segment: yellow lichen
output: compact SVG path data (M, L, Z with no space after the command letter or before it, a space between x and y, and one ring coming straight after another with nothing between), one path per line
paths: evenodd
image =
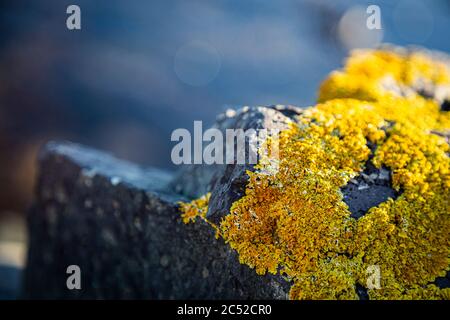
M416 95L412 90L408 90L409 86L414 86L419 83L430 84L437 86L450 85L450 71L448 65L442 62L433 60L424 53L416 52L401 55L390 51L376 50L355 50L348 59L345 68L341 71L335 71L323 82L319 90L319 102L337 98L353 98L361 100L373 101L380 100L390 96L409 95Z
M198 217L205 220L208 209L208 204L210 196L210 192L199 198L188 203L183 202L179 202L179 208L182 213L182 219L184 223L194 222L196 219Z
M366 286L368 267L377 266L381 272L381 288L369 288L368 292L370 299L449 299L450 289L440 289L431 283L438 277L444 275L450 264L450 174L449 146L443 137L430 133L449 130L450 113L441 111L437 103L414 94L406 97L398 96L378 90L376 82L389 73L395 80L405 84L411 83L418 74L435 82L446 82L450 78L441 64L435 65L421 56L402 57L393 53L376 51L371 53L366 51L351 57L343 73L333 75L321 88L321 104L305 110L291 127L280 134L278 171L272 175L263 174L267 161L261 161L249 175L245 195L233 204L228 215L216 226L227 243L238 252L240 262L254 268L258 274L278 273L293 281L290 299L357 299L356 284ZM395 199L390 199L368 210L362 218L355 221L343 199L341 188L362 171L371 154L367 142L377 145L372 162L377 167L385 166L392 171L392 187L402 193ZM182 206L183 219L187 222L207 211L207 197ZM337 96L346 98L328 100Z

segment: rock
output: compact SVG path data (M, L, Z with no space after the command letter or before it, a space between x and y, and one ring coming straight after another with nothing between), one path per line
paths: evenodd
M182 168L171 184L171 188L190 198L198 197L210 191L211 195L207 216L213 223L219 224L221 219L228 213L232 203L243 196L248 179L247 170L253 171L253 165L229 164L231 165L192 165ZM368 209L385 201L390 197L394 199L399 195L391 186L390 171L386 168L377 169L371 164L372 154L363 173L342 189L344 200L347 204L354 218L358 218L364 215ZM236 111L229 110L218 116L214 126L222 131L239 128L245 129L286 129L290 122L295 121L294 117L301 114L302 109L292 106L277 105L266 107L245 107ZM368 146L374 151L376 146Z
M368 212L369 209L376 206L390 198L395 199L401 194L392 188L391 171L385 167L377 168L372 164L373 153L375 149L375 146L371 146L372 152L368 160L362 173L358 176L350 180L348 184L341 189L343 196L343 200L348 206L351 213L351 217L358 219Z
M382 179L384 174L383 170L388 170L386 169L382 168L379 175L373 178L363 173L348 184L342 188L343 200L348 206L351 213L351 217L358 219L367 213L368 209L376 206L390 198L395 199L398 197L399 193L392 188L390 179Z
M248 179L246 171L254 169L252 164L223 164L221 165L193 165L183 168L171 185L172 189L191 198L198 197L210 191L212 191L207 216L210 221L217 223L228 213L232 203L242 196ZM220 129L223 133L227 129L256 129L254 130L265 129L270 130L275 129L282 130L287 128L289 123L291 123L294 116L301 114L302 109L294 106L275 105L266 107L262 106L250 107L244 107L236 111L230 109L224 113L219 115L214 127ZM246 144L249 140L246 136Z
M40 154L38 182L35 203L28 217L30 243L27 266L24 275L24 297L31 299L79 298L84 299L249 299L285 299L290 285L278 276L259 276L251 269L239 263L236 253L221 240L215 238L214 230L202 221L187 225L182 223L176 202L185 198L170 192L169 184L172 175L156 169L144 169L101 152L75 144L54 142L46 145ZM69 290L66 286L68 265L78 265L81 270L81 290Z
M202 219L187 225L182 223L177 202L190 200L211 192L206 218L216 226L229 213L231 205L244 194L248 179L247 170L254 170L253 164L237 164L235 155L233 164L197 165L185 166L175 175L154 169L144 169L101 152L71 143L50 143L44 148L40 158L40 173L35 204L29 214L30 247L25 278L25 298L175 298L216 299L221 298L286 299L291 283L278 275L257 275L255 271L240 263L236 252L220 239L216 239L214 228ZM391 198L395 199L400 193L392 189L391 173L386 167L376 168L372 163L376 146L368 142L371 153L362 172L341 189L344 201L356 220L371 208ZM277 105L266 107L244 107L238 110L229 110L218 116L215 126L224 134L227 129L284 130L304 111L298 107ZM378 83L387 91L391 91L400 97L416 93L441 103L441 110L448 110L449 96L448 87L417 78L412 85L397 82L388 77ZM82 290L68 290L66 286L66 268L73 264L80 266L82 273ZM360 299L367 299L369 294L363 286L357 284L356 292ZM254 149L253 136L246 136L245 154ZM435 282L439 287L448 286L448 274ZM341 90L332 87L331 98L339 97ZM448 132L431 131L435 134L448 138ZM436 60L448 58L433 56ZM403 50L393 47L392 51Z
M434 284L440 288L450 288L450 271L447 271L445 276L441 277L437 277L434 282Z

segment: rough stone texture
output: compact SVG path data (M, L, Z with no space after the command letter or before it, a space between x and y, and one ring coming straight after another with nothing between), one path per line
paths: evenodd
M243 196L248 179L247 170L253 171L253 165L248 164L244 165L231 164L229 165L192 165L184 167L178 174L170 185L173 190L190 198L198 197L210 191L211 195L207 217L216 224L228 213L232 203ZM377 169L370 163L376 146L369 146L373 153L367 162L365 170L342 189L344 200L352 213L352 218L359 218L365 214L368 209L385 201L390 197L394 199L399 195L391 186L391 172L386 168ZM219 128L223 133L227 129L241 128L245 130L250 128L257 129L286 129L289 123L295 120L295 116L300 115L303 109L293 106L276 105L265 107L245 107L236 111L229 110L218 116L214 127Z
M42 151L40 157L40 168L35 203L29 214L29 250L27 267L24 276L24 298L43 299L51 298L114 299L176 298L219 299L223 298L282 299L287 297L289 283L277 276L259 276L247 266L239 264L236 254L221 240L215 239L213 228L201 221L186 225L182 223L175 202L183 198L167 191L171 175L158 170L141 168L103 153L71 143L50 143ZM66 285L66 268L74 263L81 268L82 290L67 290Z
M202 221L186 225L182 223L176 203L181 200L189 200L211 191L208 218L216 223L227 214L232 203L243 194L248 178L245 170L253 170L253 165L200 165L184 167L176 176L156 169L144 169L101 152L71 143L48 143L40 154L40 168L35 203L29 214L29 237L30 245L27 267L24 276L24 298L97 298L118 299L139 298L286 299L291 284L279 276L259 276L247 266L239 264L237 254L220 239L216 239L213 228ZM376 146L368 145L372 152L362 173L342 189L344 199L356 220L366 213L367 209L398 195L391 187L390 172L385 168L377 169L370 163ZM218 117L215 127L223 131L227 129L285 129L302 110L291 106L272 106L268 107L245 107L237 111L229 110ZM71 264L79 265L82 271L82 290L67 290L66 285L66 268ZM448 275L435 281L439 286L448 285ZM357 292L362 300L368 298L364 288L360 287Z
M248 178L246 171L253 170L253 164L237 164L234 160L234 164L212 165L192 165L184 168L171 185L171 188L180 193L189 197L194 198L211 191L211 196L207 216L212 222L217 223L228 213L232 203L238 199L243 195ZM271 106L244 107L236 111L231 109L218 116L214 127L220 129L223 133L227 129L253 129L258 130L262 129L273 130L282 130L287 128L292 121L293 117L301 113L302 109L294 106L284 105L275 105ZM249 138L246 136L246 154L248 154Z
M358 219L367 213L370 208L377 206L381 203L386 201L390 198L395 199L399 196L400 192L398 192L392 188L392 171L385 167L377 168L373 165L372 161L377 146L369 142L367 145L371 151L371 152L362 172L356 177L350 180L348 184L341 189L343 196L343 200L348 206L351 213L351 217Z
M391 187L390 172L387 168L376 169L371 163L368 163L364 171L357 177L351 180L346 186L342 188L343 200L348 206L352 217L357 219L361 217L371 208L376 206L385 201L389 198L396 199L399 194Z

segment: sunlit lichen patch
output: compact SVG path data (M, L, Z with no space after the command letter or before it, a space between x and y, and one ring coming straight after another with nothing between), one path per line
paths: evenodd
M271 175L264 174L268 162L262 160L249 175L245 195L233 204L228 215L216 226L227 243L238 252L240 262L254 269L259 274L278 273L293 281L290 299L358 299L357 287L365 287L370 299L450 299L450 288L442 289L433 284L436 278L444 276L450 265L450 174L449 146L444 137L431 132L446 132L450 127L450 112L441 111L439 103L416 94L404 96L383 93L376 97L364 86L370 82L357 81L345 99L333 99L307 109L297 118L297 122L280 134L278 171ZM409 83L417 73L437 83L448 81L448 75L438 67L429 66L420 57L408 58L417 60L405 61L394 55L377 53L372 56L354 56L346 71L350 74L378 80L381 70L389 70L397 81ZM356 221L344 200L342 188L362 174L369 159L375 168L390 170L389 187L401 193L369 208L365 214ZM368 270L372 265L380 269L380 287L367 289ZM202 216L208 203L204 202L184 206L184 217L196 216L192 208ZM404 65L416 61L405 70Z
M208 202L210 197L210 193L207 194L191 202L187 203L181 202L179 203L180 209L183 213L182 215L182 219L184 223L194 222L198 218L205 219L208 208Z
M450 72L448 64L432 58L425 53L419 52L402 53L383 50L355 50L347 60L343 70L335 71L323 82L319 90L319 102L337 98L353 98L361 100L374 101L381 100L389 96L400 97L422 95L427 97L431 94L427 90L433 89L438 100L444 99L449 93L448 87L450 83Z

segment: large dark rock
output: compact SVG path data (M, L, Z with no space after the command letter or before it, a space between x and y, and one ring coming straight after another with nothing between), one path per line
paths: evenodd
M41 151L35 204L29 214L29 246L28 262L24 277L24 298L139 298L224 298L285 299L289 288L289 283L277 276L259 276L247 266L239 264L236 253L221 240L215 238L214 230L202 221L186 225L182 223L176 202L185 198L168 191L172 176L156 169L144 169L101 152L70 143L50 143ZM69 290L66 286L66 270L69 265L78 265L81 270L82 290Z

